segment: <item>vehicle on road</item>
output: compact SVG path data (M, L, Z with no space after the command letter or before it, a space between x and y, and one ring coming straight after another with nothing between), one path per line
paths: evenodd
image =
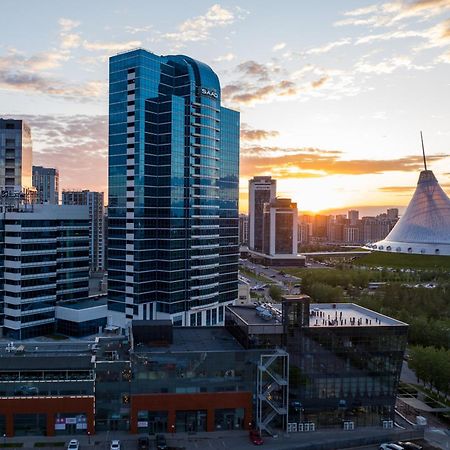
M139 437L138 440L137 446L138 450L148 450L150 446L149 438L147 437Z
M380 445L379 450L404 450L403 447L394 443L384 443Z
M167 442L165 436L161 434L157 434L156 437L156 442L155 440L157 450L164 450L168 449Z
M261 436L258 430L251 430L249 433L249 437L251 442L255 445L263 445L263 441Z
M121 449L121 445L119 440L112 440L110 446L110 450L119 450Z
M423 448L422 446L412 442L406 441L405 442L401 441L400 442L396 442L394 443L400 446L405 450L422 450Z
M68 450L79 450L79 441L75 439L71 439L69 443L67 449Z

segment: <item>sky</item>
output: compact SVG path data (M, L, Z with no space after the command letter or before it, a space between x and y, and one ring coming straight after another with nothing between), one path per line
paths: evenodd
M396 0L388 1L324 0L317 2L306 0L194 1L173 1L135 0L131 3L113 0L26 0L2 3L2 26L0 30L0 117L23 117L32 127L34 164L59 168L61 188L107 191L108 57L140 46L158 54L185 54L209 64L218 75L221 83L223 105L241 112L240 209L245 212L248 206L248 179L256 175L271 175L277 179L278 196L291 197L302 211L336 210L356 206L379 208L407 205L423 166L419 131L423 130L428 163L446 192L450 194L450 0Z

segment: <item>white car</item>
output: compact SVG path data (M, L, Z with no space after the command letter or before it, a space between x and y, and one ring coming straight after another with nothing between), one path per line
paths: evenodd
M392 443L384 443L380 445L379 450L404 450L404 448L396 444Z
M79 450L79 441L75 439L71 439L69 443L67 449L68 450Z
M113 440L111 441L110 450L120 450L121 446L120 441L118 440Z

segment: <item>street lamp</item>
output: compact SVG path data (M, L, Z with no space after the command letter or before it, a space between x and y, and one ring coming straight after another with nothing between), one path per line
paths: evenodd
M90 440L90 431L87 432L88 436L88 443L90 446L91 441Z

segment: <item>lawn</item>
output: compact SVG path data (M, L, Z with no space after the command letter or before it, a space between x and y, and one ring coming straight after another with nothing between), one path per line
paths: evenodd
M354 265L377 267L407 268L416 269L431 269L450 270L450 256L428 255L420 255L396 253L375 252L356 258L353 262Z

